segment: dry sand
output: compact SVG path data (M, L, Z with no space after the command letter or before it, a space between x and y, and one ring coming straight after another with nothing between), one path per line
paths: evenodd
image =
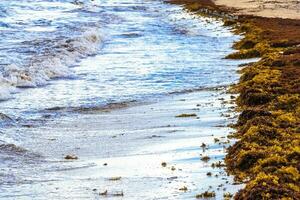
M218 5L223 5L227 7L231 7L237 9L238 9L236 14L247 14L265 17L287 18L294 19L300 19L300 0L214 0L215 4Z

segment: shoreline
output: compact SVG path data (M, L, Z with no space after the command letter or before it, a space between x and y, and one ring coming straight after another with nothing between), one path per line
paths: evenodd
M156 103L135 106L103 112L81 114L79 118L62 118L58 121L50 121L42 127L44 133L38 133L32 128L27 134L39 139L39 145L34 141L24 146L37 152L43 153L42 157L36 157L31 162L41 165L36 170L36 175L43 171L44 175L36 177L26 177L27 181L20 179L17 185L3 187L7 195L0 198L11 199L17 197L8 191L20 189L20 193L16 193L19 197L26 196L31 193L33 198L47 197L57 199L97 198L116 199L120 195L125 199L152 199L159 198L193 199L197 196L212 194L218 199L233 195L243 185L237 185L232 176L229 176L223 168L225 155L224 148L233 143L233 140L226 137L233 130L226 125L234 122L236 113L232 110L234 105L229 103L234 99L232 95L226 93L225 89L217 90L200 91L170 96ZM23 154L25 161L31 154L31 150ZM18 173L25 174L23 170L31 170L30 165ZM74 159L67 160L63 158L67 155ZM32 193L33 187L39 193Z
M228 62L223 60L223 56L233 52L230 47L238 37L230 32L228 28L222 26L222 22L214 19L195 16L178 6L166 4L160 1L141 3L137 1L126 2L118 1L107 6L108 13L125 20L121 23L113 23L108 27L116 37L104 46L103 53L86 58L72 69L81 77L71 81L64 79L56 80L45 88L27 89L17 94L16 98L2 104L12 121L17 115L16 126L4 127L4 144L0 144L1 169L0 198L5 200L19 198L42 199L117 199L191 199L214 196L218 199L231 196L241 188L224 170L225 148L233 141L225 137L233 130L226 124L237 119L232 104L225 104L235 97L213 87L217 85L227 86L236 82L239 76L235 72L238 65L245 62L236 61ZM137 94L137 97L145 93L145 97L140 101L130 103L110 104L104 108L93 103L115 96L119 99L126 94ZM143 103L146 99L147 93L159 93L166 90L165 94L152 104ZM219 66L224 65L228 66L226 70ZM100 12L94 12L97 17ZM134 31L132 26L134 20Z
M227 59L242 59L260 57L260 61L244 66L240 71L242 75L238 84L233 87L232 91L239 93L237 100L238 109L240 113L238 121L234 126L237 131L231 136L239 140L229 148L226 158L227 169L229 173L233 174L237 180L246 184L245 188L241 190L235 195L234 199L300 199L300 193L300 148L299 128L300 122L300 43L300 20L294 19L270 18L245 14L239 14L237 19L224 19L224 25L233 27L236 33L241 34L245 37L233 46L239 51L227 56ZM190 11L201 14L207 14L202 12L203 8L221 13L237 13L235 8L221 6L215 4L211 1L183 0L172 0L168 2L184 5Z
M8 164L1 169L0 177L3 177L0 189L0 199L30 198L35 199L124 199L201 199L206 198L231 199L235 193L235 199L299 199L300 166L299 131L300 109L300 74L299 65L300 51L299 20L275 19L243 15L235 16L237 9L216 5L209 0L176 0L171 1L180 4L185 3L186 8L201 15L225 18L223 23L244 38L234 44L235 52L227 56L227 59L235 59L262 58L257 62L234 67L225 77L236 76L235 69L242 74L239 83L231 87L231 93L227 93L228 88L219 90L188 90L180 94L175 92L151 104L136 104L128 106L124 104L111 104L104 109L96 107L88 108L70 108L72 114L55 118L56 113L68 111L61 107L50 107L49 111L53 111L53 118L43 114L44 124L34 123L19 127L11 127L6 133L18 133L23 144L19 146L12 144L0 146L3 158ZM212 64L222 69L222 64ZM216 78L213 74L207 78ZM3 114L3 119L10 118ZM189 45L185 49L192 50ZM212 54L216 53L213 46Z

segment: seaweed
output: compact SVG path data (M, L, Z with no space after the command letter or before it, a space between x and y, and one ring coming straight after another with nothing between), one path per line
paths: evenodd
M228 148L228 153L225 160L228 172L235 175L235 179L246 182L246 187L238 192L235 196L235 199L295 199L300 199L300 176L299 172L300 168L300 138L298 134L300 123L300 99L299 92L300 74L296 66L300 59L299 50L291 46L295 42L285 38L273 40L270 36L275 34L280 31L273 28L272 31L268 30L255 20L250 23L237 27L237 32L244 32L246 37L233 46L240 51L226 57L238 59L251 57L255 49L261 60L253 64L245 66L241 71L242 75L238 84L234 86L234 91L238 91L239 95L236 101L241 111L235 127L238 131L232 135L239 139L234 145ZM297 32L300 34L300 27ZM256 37L252 36L257 33Z
M202 156L201 159L202 161L207 162L211 159L210 158L209 156Z
M212 192L206 191L202 193L196 195L196 198L200 199L201 198L212 198L216 196L215 192Z
M247 15L240 15L238 19L224 19L224 25L233 27L235 33L243 35L242 39L233 45L237 51L227 56L226 59L242 59L260 57L259 61L247 65L243 65L240 71L241 77L238 83L229 90L239 94L236 100L240 114L236 124L232 125L237 131L230 136L239 140L227 149L228 152L225 159L228 173L235 175L236 181L245 183L245 187L234 196L235 200L278 199L300 199L300 93L300 20L258 17ZM184 5L189 9L189 4L197 3L191 7L198 12L203 8L208 8L216 12L223 12L231 14L231 10L222 6L217 6L210 0L197 1L193 0L171 0ZM223 166L221 162L212 164L212 167ZM204 194L198 194L196 198L203 198Z
M67 155L64 157L64 159L69 160L76 160L79 158L75 155L71 154Z
M194 113L188 114L185 113L183 114L176 115L176 118L183 118L192 117L196 117L198 116Z

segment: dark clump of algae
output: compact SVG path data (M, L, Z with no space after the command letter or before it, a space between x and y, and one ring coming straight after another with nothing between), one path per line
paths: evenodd
M238 19L224 19L224 26L231 26L236 33L244 36L242 40L235 43L234 47L237 51L227 56L226 59L237 59L262 58L257 62L245 66L240 70L241 76L239 83L231 87L232 91L239 94L236 101L240 114L237 122L234 126L237 131L230 136L239 139L236 143L228 148L228 153L225 160L228 172L234 175L237 182L245 183L245 187L234 196L235 200L282 199L300 199L300 76L300 20L246 16L239 16ZM188 10L204 15L203 8L223 13L231 12L229 8L218 7L210 1L182 0L173 0L172 3L184 4ZM201 195L196 197L206 197Z
M233 146L229 147L226 162L228 171L235 175L237 180L246 183L246 187L238 192L235 196L235 199L300 199L300 102L300 67L294 64L300 59L300 53L295 49L299 48L295 43L296 40L300 45L300 38L282 34L282 38L278 37L274 37L279 30L274 24L261 26L261 21L265 18L258 18L258 24L255 18L250 20L245 20L235 25L235 30L239 33L243 33L244 37L241 41L237 42L234 46L238 51L226 57L230 59L240 59L257 57L261 57L260 61L248 65L241 70L242 75L238 84L233 86L232 90L238 93L237 104L241 113L235 126L237 130L232 136L239 139ZM286 24L286 31L290 31L289 27L295 28L287 19ZM298 76L286 76L290 73L298 74ZM300 25L296 31L300 34ZM285 20L278 20L282 23ZM299 25L300 22L295 23Z

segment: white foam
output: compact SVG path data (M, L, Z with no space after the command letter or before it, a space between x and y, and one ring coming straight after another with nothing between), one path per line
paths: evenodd
M83 33L80 37L74 38L71 42L61 41L58 42L58 45L61 46L59 53L55 53L32 58L32 62L27 66L18 66L14 64L10 65L4 67L2 72L0 72L0 100L5 100L10 99L16 88L25 87L36 87L44 85L50 80L54 78L64 77L68 77L73 75L73 73L69 66L76 64L79 60L81 58L97 53L102 43L103 39L97 28L91 29Z

